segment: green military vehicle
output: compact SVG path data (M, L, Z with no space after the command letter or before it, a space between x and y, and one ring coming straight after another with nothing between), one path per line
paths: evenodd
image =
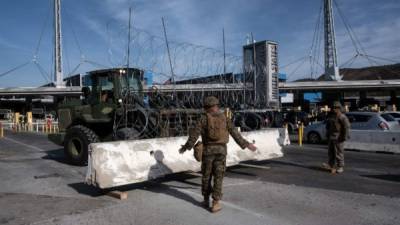
M81 99L65 99L58 106L57 113L59 124L59 133L49 135L49 139L55 143L64 146L64 152L67 159L71 164L82 165L87 164L89 145L90 143L120 140L128 140L161 137L186 136L202 112L202 105L198 102L189 106L185 105L185 101L178 99L185 99L185 93L179 93L175 96L168 92L162 93L155 88L143 89L144 72L138 69L114 68L112 69L100 70L90 72L84 77L86 81L82 91ZM241 110L234 112L233 119L236 125L247 131L264 128L269 115L266 111L255 112L250 110Z
M160 135L159 127L159 110L146 107L144 103L144 97L142 84L143 76L143 71L131 68L127 69L118 68L90 72L85 78L89 81L89 85L82 88L83 95L81 99L65 100L59 104L57 112L59 120L59 134L49 134L50 140L60 145L64 146L64 152L69 162L79 165L84 165L87 163L88 151L88 144L96 142L156 137Z

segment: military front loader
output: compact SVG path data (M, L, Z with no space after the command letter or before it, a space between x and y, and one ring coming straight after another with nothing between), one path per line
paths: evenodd
M175 110L174 113L164 109L154 107L150 107L145 104L142 84L143 76L143 71L136 69L117 69L92 71L85 77L86 85L82 89L82 95L81 99L69 100L65 100L59 104L57 112L59 120L59 134L49 134L49 139L55 143L64 146L64 152L67 159L70 163L78 165L86 165L88 156L88 147L90 143L109 141L138 139L167 136L174 136L173 131L169 128L174 127L174 130L183 130L173 126L175 115L182 115ZM190 122L195 121L195 118L184 117Z

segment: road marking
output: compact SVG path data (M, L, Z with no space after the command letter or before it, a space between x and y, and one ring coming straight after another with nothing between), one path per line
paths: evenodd
M260 218L264 218L267 216L247 209L241 207L232 203L225 201L221 201L223 204L231 208L247 213ZM194 195L200 198L204 198L203 197L201 194L184 189L181 189L177 188L176 190L177 190L190 195Z
M239 163L240 166L248 167L252 168L263 169L267 170L271 169L271 167L263 166L249 164L243 163Z
M233 183L222 185L225 187L239 186L244 185L254 184L256 182L254 181L246 181L248 182Z
M47 151L46 150L39 148L35 146L29 145L16 140L12 139L8 137L4 137L4 139L20 145L33 149L43 152Z

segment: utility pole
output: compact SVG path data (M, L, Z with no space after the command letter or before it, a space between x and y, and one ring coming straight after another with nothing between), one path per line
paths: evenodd
M59 88L64 87L63 77L62 60L62 44L61 23L61 0L54 0L54 21L55 41L54 50L55 55L54 59L55 67L54 82L56 87Z
M131 12L132 10L130 6L129 10L128 25L128 37L127 54L127 68L128 78L130 74L129 75L130 59L130 50L131 34Z
M253 48L253 80L254 98L254 103L257 104L257 84L256 80L257 76L257 63L256 44L253 35L253 33L251 33L251 36Z
M162 16L162 22L164 34L167 50L169 60L171 75L171 79L173 86L173 97L175 100L176 96L176 84L175 77L173 69L172 61L170 51L168 39L166 29L164 18Z
M334 23L333 9L332 0L324 0L324 28L325 50L325 79L335 81L342 80L339 74L339 70L337 57L336 40L335 34Z
M225 40L225 36L224 27L223 29L223 73L225 76L226 72L226 49Z

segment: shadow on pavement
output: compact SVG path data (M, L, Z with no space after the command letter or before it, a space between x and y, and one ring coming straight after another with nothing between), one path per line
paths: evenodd
M87 195L93 197L98 197L103 195L107 193L106 190L105 190L88 185L82 182L78 182L80 183L76 183L68 184L68 185L79 193L85 195Z
M290 162L279 161L273 160L268 160L270 161L266 161L270 164L276 164L280 165L289 166L297 167L307 169L318 171L326 173L327 171L320 166L308 166L296 163Z
M186 187L182 187L166 184L159 183L155 183L149 188L144 189L142 190L150 191L156 193L162 194L169 195L178 199L180 199L192 204L193 205L203 209L206 210L202 205L202 202L197 200L190 195L179 190L180 189L189 189Z
M360 176L370 178L384 180L394 182L400 182L400 175L394 175L389 174L385 175L362 175Z
M185 173L178 173L165 176L165 177L149 181L121 186L106 189L102 189L86 184L82 182L69 184L68 185L79 193L85 195L93 197L98 197L106 194L111 191L132 191L138 189L171 196L188 202L203 209L201 202L197 200L190 195L179 190L180 189L185 190L192 189L197 191L199 184L187 180L199 177L197 176ZM172 181L179 181L179 182L191 185L189 187L185 186L181 186L169 184L165 184L164 182L169 182ZM197 187L190 187L195 185Z
M201 184L200 184L186 180L187 179L174 179L175 181L179 181L179 182L194 186L201 187ZM196 188L192 188L190 189L194 189Z
M244 168L241 166L234 166L232 167L228 167L226 170L226 172L235 174L240 175L254 177L258 176L256 174L240 171L237 170Z
M44 152L46 153L46 156L42 157L42 159L51 160L64 164L66 164L72 166L73 166L72 164L68 163L64 155L64 152L62 148L59 149L57 149Z

